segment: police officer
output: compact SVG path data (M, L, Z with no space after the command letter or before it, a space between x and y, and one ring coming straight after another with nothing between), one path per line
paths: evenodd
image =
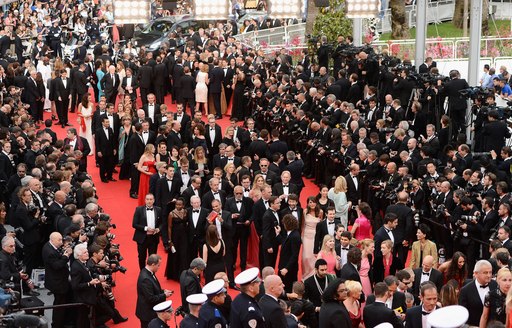
M224 287L224 279L218 279L212 281L206 285L202 289L202 293L208 295L208 300L201 308L199 312L199 328L228 328L228 323L226 319L222 314L219 308L225 301L226 294L226 290Z
M234 282L239 285L242 292L233 300L231 308L231 328L239 328L244 327L248 328L261 327L265 327L265 321L261 310L254 297L259 294L261 281L259 278L259 268L250 268L237 275Z
M198 294L194 294L187 296L186 300L189 305L189 312L180 323L180 328L194 328L198 327L199 323L199 313L202 306L208 299L207 295L200 293Z
M50 27L48 34L49 41L50 45L50 47L54 52L56 57L57 56L62 57L61 44L61 40L62 30L59 25L59 21L60 20L56 19L52 22L52 27Z
M91 38L91 42L93 42L98 39L100 39L100 31L98 21L98 17L94 17L92 20L92 22L86 27L87 33L90 37Z
M427 326L432 327L439 327L454 328L463 327L466 323L469 317L469 312L465 307L458 305L454 305L452 306L444 307L436 310L426 316L426 320Z
M168 300L170 301L165 301L158 304L153 307L153 311L155 311L157 315L157 318L152 319L148 324L148 328L169 328L168 324L167 326L167 321L169 321L172 317L173 310L172 305L172 301Z

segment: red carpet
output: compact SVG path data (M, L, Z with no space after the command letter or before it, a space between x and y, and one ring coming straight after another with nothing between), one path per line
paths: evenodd
M130 198L129 193L130 182L125 180L107 183L102 183L99 178L99 170L95 165L94 156L89 156L88 172L93 178L99 198L99 203L106 213L110 214L113 222L117 224L117 229L112 231L116 236L114 242L120 244L120 250L125 260L121 264L129 269L126 274L116 273L115 278L117 285L114 289L114 294L116 298L116 306L122 315L130 318L126 323L115 325L110 321L108 325L112 327L136 327L140 324L135 314L135 309L137 296L136 285L139 271L136 244L132 240L133 230L131 226L134 210L137 205L137 200ZM163 262L157 276L163 288L173 290L175 294L170 298L173 302L173 307L177 308L181 304L180 289L179 283L165 278L164 273L167 257L162 245L157 252L163 257ZM306 204L307 197L318 193L318 187L309 181L305 179L306 186L301 195L301 203ZM225 115L222 120L218 120L223 132L229 124L229 118ZM65 136L65 130L58 126L53 126L54 130L62 140ZM69 123L78 128L76 114L70 113ZM171 110L175 112L175 105L171 105L171 99L168 95L165 102ZM229 293L233 298L239 293L230 289ZM45 113L45 118L50 118L50 113ZM235 274L239 272L238 268ZM174 324L169 322L170 326ZM117 175L113 176L117 179Z

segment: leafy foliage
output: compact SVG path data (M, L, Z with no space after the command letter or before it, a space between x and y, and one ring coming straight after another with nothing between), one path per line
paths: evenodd
M352 34L352 20L346 17L345 12L345 0L329 0L329 7L321 8L315 19L313 29L313 34L318 36L323 35L327 36L329 42L333 42L336 41L338 35L348 36Z

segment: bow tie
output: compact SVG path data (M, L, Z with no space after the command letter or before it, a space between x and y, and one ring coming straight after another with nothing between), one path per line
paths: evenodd
M385 231L388 233L392 232L391 231L390 229L386 229L385 227Z
M173 179L171 179L167 178L168 183L169 182L173 182Z
M146 207L146 210L149 211L153 211L153 208L150 208Z
M480 288L488 288L489 286L489 284L485 284L487 285L480 285Z
M297 209L295 208L291 208L289 209L293 212L297 212Z
M423 275L429 276L431 274L428 272L422 272L422 276Z
M215 129L214 128L210 128L210 131L214 131Z
M214 192L213 195L218 195L220 193L218 192Z
M112 117L112 114L107 114L108 117Z
M144 132L142 133L144 134L148 134L150 132L146 131Z
M250 189L247 188L243 191L247 192L250 192Z
M199 210L194 210L191 212L195 213L199 213Z
M422 315L429 315L431 312L422 311Z
M329 222L326 222L330 225L334 225L336 223L333 221Z
M283 188L288 188L290 186L288 185L283 185Z
M345 250L347 250L348 252L349 248L347 247L343 247L340 249Z
M188 172L182 172L182 175L188 175Z

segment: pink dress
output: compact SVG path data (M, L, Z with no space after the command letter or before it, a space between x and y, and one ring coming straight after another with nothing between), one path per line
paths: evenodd
M316 257L314 253L314 242L316 231L316 226L321 220L308 213L304 219L304 227L302 239L302 279L304 280L308 278L314 274L314 264L316 260Z
M362 240L364 239L371 238L371 231L372 227L369 219L367 218L363 215L360 216L360 217L355 220L355 222L359 225L354 235L354 238L358 240Z
M368 258L369 257L363 257L361 263L359 271L362 287L363 291L365 295L369 295L372 294L372 291L370 279L368 275L370 268L370 264Z
M335 270L336 266L336 254L330 253L326 253L321 251L321 256L327 263L327 273L335 275L336 274Z

